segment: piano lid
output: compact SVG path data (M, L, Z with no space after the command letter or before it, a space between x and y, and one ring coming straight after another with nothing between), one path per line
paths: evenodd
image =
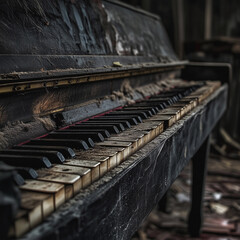
M0 32L1 36L0 43L0 76L1 84L13 81L11 80L48 78L58 76L68 76L95 73L102 73L127 70L132 69L146 69L159 68L170 66L183 65L184 62L179 61L171 47L164 28L159 17L157 16L116 1L109 1L94 0L90 1L78 0L65 1L61 0L46 1L40 0L35 0L17 1L14 0L10 1L1 1L0 6Z

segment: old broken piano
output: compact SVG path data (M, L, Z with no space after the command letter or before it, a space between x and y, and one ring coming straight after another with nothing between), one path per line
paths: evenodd
M182 68L190 69L192 65L185 61L180 61L173 52L159 17L116 1L37 1L14 1L1 3L0 82L0 122L1 126L0 153L1 238L46 239L129 239L142 221L159 201L187 163L193 158L193 174L192 209L190 215L189 228L191 235L198 235L201 228L201 208L204 186L204 178L209 141L209 135L226 108L227 86L217 81L204 80L222 80L223 76L216 71L209 79L203 77L202 81L195 81L185 71L188 82L181 77ZM198 72L195 63L194 70L199 77L204 69Z

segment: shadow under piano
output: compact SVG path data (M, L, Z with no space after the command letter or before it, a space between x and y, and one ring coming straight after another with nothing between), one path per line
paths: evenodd
M0 195L0 239L7 239L83 239L130 239L140 224L161 199L184 167L192 158L193 162L192 207L189 216L189 231L192 236L199 236L203 219L201 212L210 133L219 121L227 106L227 82L230 75L230 67L226 64L192 64L178 59L171 47L160 17L116 1L67 1L57 0L49 1L37 0L17 1L1 2L0 27L1 36L0 47ZM205 68L212 70L210 79L203 73Z

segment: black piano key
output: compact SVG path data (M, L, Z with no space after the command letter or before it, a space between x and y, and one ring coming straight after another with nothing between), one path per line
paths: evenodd
M51 167L51 163L48 158L45 157L33 156L15 155L1 154L0 155L0 161L2 161L9 165L13 166L22 167L28 167L37 168L49 168Z
M142 120L140 116L133 115L132 117L132 115L126 116L104 116L106 115L99 117L99 119L105 119L120 120L126 120L130 122L130 124L137 125L138 123L142 123Z
M174 96L177 100L179 100L184 97L184 94L180 93L179 93Z
M1 170L13 170L15 171L24 178L27 179L27 178L30 179L36 179L38 176L37 172L32 168L28 167L24 167L10 166L6 164L3 165L2 161L1 163Z
M4 154L19 155L25 155L37 156L46 157L53 163L63 163L65 161L65 157L59 152L55 151L41 150L32 150L14 149L7 149L9 150L4 150L0 151L0 154Z
M188 95L193 91L197 89L193 87L181 88L177 87L179 88L176 88L176 92L182 92L180 93L184 96Z
M169 100L170 104L168 105L171 105L175 103L175 100L173 99L171 99Z
M123 108L125 110L130 110L128 111L135 110L145 110L152 111L150 112L154 115L158 113L159 112L159 108L157 107L153 107L155 106L151 107L152 106L147 107L140 107L129 105Z
M0 163L1 165L0 169L0 173L1 175L1 171L14 171L17 173L15 174L14 175L14 180L16 184L20 186L24 184L24 178L36 179L36 178L38 175L36 171L34 169L26 167L21 167L11 166L1 161Z
M131 110L123 108L121 111L122 112L127 112L132 115L133 114L140 114L138 113L142 114L139 116L144 116L148 118L149 117L153 116L153 112L152 114L151 110L147 109L149 110L136 110L138 109L134 110ZM117 112L119 112L118 110Z
M111 133L112 133L116 134L120 132L118 128L116 126L112 125L108 124L110 125L103 125L99 124L98 126L99 128L103 128L107 130ZM85 123L87 124L80 123L82 124L77 124L73 126L70 126L70 128L75 129L85 129L86 127L90 129L94 129L97 127L94 125L89 124Z
M96 126L97 128L107 126L105 125L110 126L108 125L113 126L114 126L118 128L119 131L123 131L125 130L124 126L120 123L115 123L117 122L111 123L102 124L100 123L96 123L96 121L92 120L88 120L87 122L83 122L83 123L79 125L90 125L95 127Z
M85 129L76 129L76 128L74 129L69 127L69 128L61 130L58 131L61 132L81 132L79 133L84 132L97 132L103 135L104 138L109 138L110 136L110 134L108 130L95 128L96 129L83 128Z
M122 116L123 114L123 116L127 115L125 116L133 115L133 114L137 116L139 116L143 119L147 119L148 117L146 113L144 112L131 111L130 113L126 111L116 111L106 114L106 116Z
M174 100L178 100L179 98L178 94L175 94L171 96L160 95L159 98L154 98L154 99L158 100L159 99L165 100L163 99ZM149 98L152 99L153 99L153 98Z
M170 96L168 97L179 95L180 93L180 95L184 93L185 90L179 89L174 88L176 89L172 90L160 93L161 94L155 96L159 96Z
M169 97L158 96L160 97L145 99L147 100L143 100L140 102L157 102L155 103L161 102L159 103L163 102L167 102L166 103L172 99L172 96L171 98Z
M143 108L139 107L135 107L127 106L125 107L121 110L126 111L130 111L128 112L133 111L145 111L145 112L147 111L148 116L156 115L159 110L156 111L154 108L148 107L141 107Z
M170 98L165 98L167 99L163 98L157 98L153 99L149 98L151 99L141 101L141 103L149 103L147 104L151 103L155 103L156 105L159 104L163 104L167 105L167 106L172 104L173 102L174 101Z
M141 107L156 107L160 110L165 109L168 105L167 103L163 102L159 103L153 102L140 102L132 105L138 107L139 107L143 106Z
M97 119L104 121L107 121L115 123L117 121L123 121L121 120L126 121L124 120L128 121L131 125L138 125L138 121L134 118L132 118L124 117L124 116L116 118L117 117L111 116L104 116L100 118Z
M158 95L151 96L150 99L155 99L160 97L167 98L173 97L176 96L181 96L182 94L181 93L173 92L165 92L167 93L162 93Z
M138 123L142 123L142 118L140 116L136 115L126 115L126 118L129 119L133 118L136 119L136 120ZM107 118L112 117L114 119L118 119L125 118L125 116L116 116L118 115L114 116L108 116L106 115Z
M102 134L95 132L69 132L69 133L62 131L58 131L60 132L53 132L46 136L46 138L58 138L62 139L66 138L66 140L69 139L77 139L87 141L90 137L93 141L100 142L98 141L103 142L104 140L104 138Z
M94 146L94 143L92 141L90 146L85 141L81 140L69 139L35 139L37 140L32 140L29 142L25 144L30 145L40 145L57 146L63 146L73 148L86 150L89 149L89 146L92 147Z
M166 106L170 105L164 102L163 102L161 103L158 105L157 105L160 109L164 109L168 107Z
M178 91L176 92L182 91L183 91L183 92L191 89L193 87L187 86L185 87L176 87L171 91Z
M70 158L75 157L75 153L72 148L61 146L46 146L30 145L22 145L20 146L16 146L12 147L15 149L19 149L34 150L41 150L56 151L60 152L65 158Z
M94 119L90 119L85 123L95 123L107 125L108 124L109 126L109 124L113 125L117 127L117 126L121 126L117 124L120 124L118 123L123 124L121 125L125 128L131 128L131 124L127 121L114 121L114 124L112 120L107 120L109 119L104 120L96 118L92 118Z
M37 172L32 168L22 167L14 167L15 170L25 179L36 179L38 176Z
M172 98L174 102L175 103L180 100L180 97L176 96L175 96Z
M167 108L169 105L169 103L163 102L155 103L157 102L144 102L146 103L141 103L138 105L142 106L140 105L147 106L153 106L157 107L161 110Z
M19 174L15 174L14 176L14 180L15 182L18 186L22 186L25 182L23 177Z

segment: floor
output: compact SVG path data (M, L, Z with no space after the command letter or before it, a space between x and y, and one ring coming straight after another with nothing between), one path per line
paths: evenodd
M208 162L208 171L207 180L205 188L204 213L204 222L202 234L199 238L190 238L187 232L187 224L188 212L190 208L190 194L191 180L190 173L191 165L187 166L172 186L168 193L168 205L166 211L162 212L156 207L150 214L133 237L132 240L201 240L235 240L240 239L240 157L239 153L230 159L229 157L224 157L212 153Z

